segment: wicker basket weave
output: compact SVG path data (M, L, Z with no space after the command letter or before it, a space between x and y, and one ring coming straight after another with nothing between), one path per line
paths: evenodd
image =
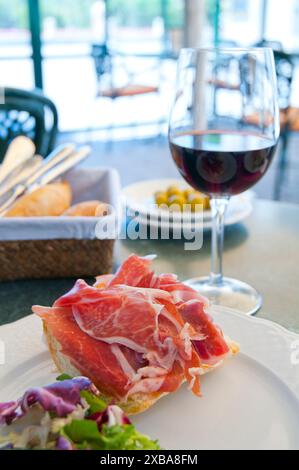
M33 240L11 241L0 241L0 281L16 280L21 279L40 279L70 277L80 277L95 276L101 274L110 273L112 266L114 240L82 239L55 239L51 240Z

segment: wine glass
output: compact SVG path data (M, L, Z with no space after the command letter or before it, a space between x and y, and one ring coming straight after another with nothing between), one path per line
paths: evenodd
M265 174L272 160L279 139L279 115L276 76L273 53L270 48L226 49L183 49L179 55L176 94L171 112L169 128L169 142L173 160L184 179L194 188L210 196L213 222L211 268L210 276L186 281L189 285L207 297L215 304L235 308L248 314L254 314L261 307L262 301L261 295L252 287L241 281L224 277L222 273L222 260L224 225L224 219L230 196L239 194L255 185Z

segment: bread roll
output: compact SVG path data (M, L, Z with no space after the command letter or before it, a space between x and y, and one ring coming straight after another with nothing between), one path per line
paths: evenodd
M96 200L91 200L93 201L87 201L76 204L72 206L64 212L63 216L70 216L74 217L79 216L93 217L95 216L100 217L106 215L107 209L107 205L104 203L100 201Z
M72 198L72 193L70 185L66 182L62 182L60 183L53 183L39 188L23 196L16 201L10 209L6 212L5 217L32 217L55 216L59 216L67 210L70 206Z

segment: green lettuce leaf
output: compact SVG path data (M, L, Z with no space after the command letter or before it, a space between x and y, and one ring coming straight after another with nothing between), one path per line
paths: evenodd
M105 450L156 450L160 449L157 441L153 441L146 436L138 432L132 424L118 425L108 427L104 425L102 431L102 436L105 441L106 445Z
M83 390L80 394L82 398L84 398L88 404L89 406L88 414L90 415L95 413L104 411L107 407L107 403L105 401L94 394L86 390Z
M57 377L56 378L57 381L61 381L68 380L72 379L74 377L72 377L67 374L64 373L62 374Z
M89 448L95 450L155 450L160 448L157 442L151 440L146 436L136 431L135 427L132 425L117 425L109 427L104 425L101 432L98 430L97 423L91 420L74 420L63 428L63 435L70 439L78 449L84 449Z
M101 439L101 435L98 429L97 422L90 420L72 420L72 422L64 427L63 430L65 434L72 442L77 443L82 443L85 441L98 441Z

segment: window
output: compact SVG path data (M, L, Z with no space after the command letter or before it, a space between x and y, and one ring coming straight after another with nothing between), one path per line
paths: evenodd
M109 50L117 57L114 61L113 73L114 77L113 81L116 86L123 86L132 81L137 84L158 86L169 77L175 77L175 64L165 64L165 70L161 72L161 62L158 56L165 51L181 48L183 35L182 30L184 20L183 9L184 5L183 0L110 0L106 1L100 0L40 0L41 16L44 92L57 104L61 130L125 126L135 123L157 122L164 118L168 111L168 105L163 102L164 93L131 98L120 98L116 100L97 98L98 86L93 59L91 55L92 43L103 44L107 36ZM163 85L168 95L171 88Z
M262 15L262 6L263 0L221 0L220 39L225 41L234 42L236 45L245 46L253 45L261 39Z
M101 0L40 0L43 62L44 91L55 103L58 109L60 126L60 130L71 130L87 128L92 126L92 111L96 96L97 86L93 60L91 56L91 46L93 42L104 43L106 33L105 2Z
M266 31L265 33L266 39L271 40L279 41L285 50L291 52L297 51L299 47L299 6L297 0L284 0L284 2L278 2L275 0L268 0L266 16Z
M33 67L31 56L30 34L28 24L28 9L27 0L10 0L8 3L7 0L0 0L0 86L20 87L29 89L34 86Z

